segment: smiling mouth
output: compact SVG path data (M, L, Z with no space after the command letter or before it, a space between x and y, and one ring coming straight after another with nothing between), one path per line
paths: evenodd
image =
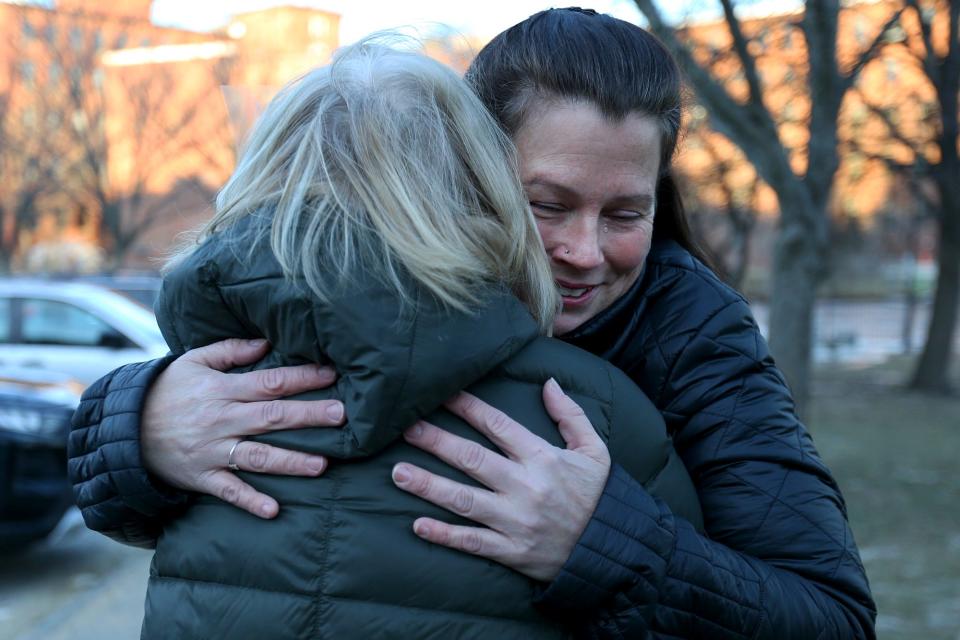
M584 296L594 289L594 287L572 288L558 284L558 289L562 297L569 298L580 298Z

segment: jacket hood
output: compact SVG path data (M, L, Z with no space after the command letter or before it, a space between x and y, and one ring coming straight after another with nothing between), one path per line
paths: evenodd
M173 351L180 352L230 337L266 338L274 349L263 361L241 371L313 362L333 364L339 375L334 395L344 402L349 422L343 429L294 430L281 436L286 444L336 457L370 456L397 439L403 430L524 347L538 335L536 323L521 302L503 287L489 287L477 308L467 313L450 309L421 289L412 305L404 307L395 290L362 274L348 290L323 303L304 284L286 280L269 244L269 238L261 234L253 252L248 252L249 244L235 242L238 237L251 238L240 223L209 238L167 275L157 306L158 323ZM330 397L329 392L306 397Z

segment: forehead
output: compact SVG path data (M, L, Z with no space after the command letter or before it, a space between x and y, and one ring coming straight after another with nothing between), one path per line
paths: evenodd
M661 133L655 118L639 114L630 114L619 120L609 119L593 105L585 102L562 102L540 105L530 111L514 138L519 155L521 175L525 186L559 185L583 197L602 198L631 194L655 193L659 168Z

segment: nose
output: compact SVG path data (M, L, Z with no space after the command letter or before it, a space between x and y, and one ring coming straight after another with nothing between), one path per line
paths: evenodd
M563 227L555 239L555 248L552 253L552 259L582 270L590 269L600 266L604 261L601 243L599 216L587 215L574 215Z

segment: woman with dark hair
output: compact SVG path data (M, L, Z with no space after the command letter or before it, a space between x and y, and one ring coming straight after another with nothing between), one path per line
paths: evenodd
M468 457L465 440L426 423L406 432L406 440L477 479L484 488L453 482L412 464L400 463L392 470L396 485L483 526L450 525L437 518L418 518L413 531L426 540L494 560L545 583L538 603L583 635L597 637L774 638L873 638L875 607L848 523L841 494L794 412L793 401L744 300L712 274L690 240L681 203L669 173L681 120L681 81L675 62L657 40L637 26L586 10L564 9L541 12L496 37L478 56L467 77L518 148L521 177L564 304L554 323L554 334L617 365L646 392L662 414L701 499L706 533L700 533L620 469L531 438L523 426L478 400L457 398L449 406L467 421L519 447L478 459ZM274 371L274 379L214 372L261 357L267 346L233 343L123 370L99 383L81 408L83 435L71 439L71 470L87 525L129 542L150 544L158 525L190 498L172 487L216 494L265 518L276 514L277 504L240 481L224 467L226 462L251 471L315 476L326 461L245 441L258 428L336 422L315 408L276 398L331 382L331 373L305 368ZM127 479L88 494L111 468L129 469ZM121 438L135 450L123 461L103 454ZM102 469L85 468L84 456L103 455ZM171 406L186 393L190 404L175 411Z
M229 179L217 195L215 213L168 263L157 307L157 320L172 351L180 353L235 334L267 337L274 348L252 367L257 370L307 362L329 362L341 373L336 390L311 392L309 398L339 397L351 420L340 429L292 430L252 437L253 444L281 445L336 458L323 480L250 474L245 481L284 502L284 512L275 520L257 518L204 495L164 525L151 565L142 638L305 638L320 628L329 637L437 637L560 638L568 635L561 624L534 607L532 579L474 556L450 552L422 542L410 531L410 522L427 507L435 518L447 513L393 487L390 469L401 460L413 460L441 472L448 469L403 441L402 432L419 419L442 424L471 448L474 460L489 454L472 428L441 408L449 397L465 389L524 421L533 433L561 447L567 442L601 461L614 458L687 520L702 522L695 490L655 407L620 370L598 357L548 337L559 303L552 275L516 172L513 145L467 84L453 70L420 53L387 45L396 38L385 34L339 49L330 65L313 70L280 90L257 121ZM574 397L590 421L573 416ZM546 378L557 381L542 391Z

